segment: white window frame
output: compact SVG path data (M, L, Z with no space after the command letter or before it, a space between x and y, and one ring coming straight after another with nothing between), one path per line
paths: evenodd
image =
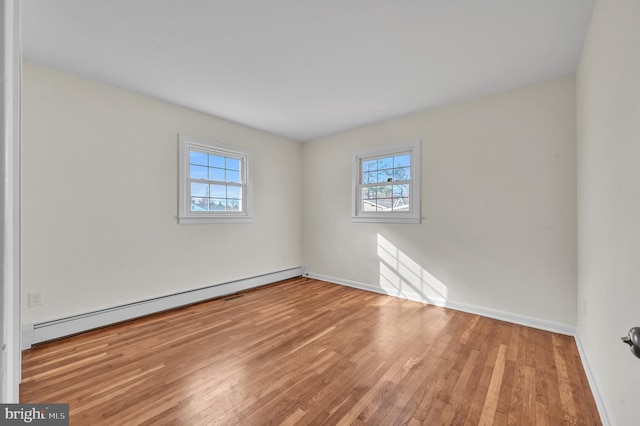
M353 155L352 178L352 222L406 223L420 223L421 218L420 205L421 207L420 172L420 164L421 160L420 145L421 141L419 139L403 143L355 152ZM399 155L410 154L411 161L410 165L411 169L410 178L408 181L410 186L409 195L410 199L409 210L405 212L366 212L362 211L361 206L362 189L365 185L361 182L362 174L362 167L363 161L370 160L376 158Z
M184 224L252 222L251 202L252 190L250 155L248 150L182 134L179 134L179 188L178 193L179 199L178 224ZM191 181L189 173L189 164L190 158L189 154L191 149L221 156L231 156L241 160L241 172L243 176L241 185L242 189L242 204L243 210L239 212L214 212L210 211L198 212L191 211Z

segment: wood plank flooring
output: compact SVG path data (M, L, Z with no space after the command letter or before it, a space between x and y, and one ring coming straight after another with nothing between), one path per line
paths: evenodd
M231 300L220 299L182 308L35 347L24 353L21 403L70 403L71 425L307 425L508 425L601 425L573 338L472 315L305 278L296 278L246 293Z

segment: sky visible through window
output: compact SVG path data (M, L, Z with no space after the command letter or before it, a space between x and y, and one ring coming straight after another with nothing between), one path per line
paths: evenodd
M238 158L213 154L198 151L191 149L189 153L189 170L191 205L191 212L205 211L226 212L238 212L242 210L242 161Z
M411 154L406 154L362 160L361 165L361 208L363 212L376 212L391 211L396 212L409 211L409 202L411 170Z

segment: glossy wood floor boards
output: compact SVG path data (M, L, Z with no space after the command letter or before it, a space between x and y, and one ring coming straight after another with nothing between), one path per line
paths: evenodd
M562 425L601 425L573 338L464 313L299 277L250 292L231 300L218 299L35 347L24 353L21 402L70 403L71 425L237 425L324 425Z

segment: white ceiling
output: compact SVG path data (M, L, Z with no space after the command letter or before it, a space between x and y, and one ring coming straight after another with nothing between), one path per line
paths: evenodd
M22 0L23 55L26 59L95 80L145 94L300 141L307 141L373 122L448 103L522 86L575 72L595 0L82 0Z

